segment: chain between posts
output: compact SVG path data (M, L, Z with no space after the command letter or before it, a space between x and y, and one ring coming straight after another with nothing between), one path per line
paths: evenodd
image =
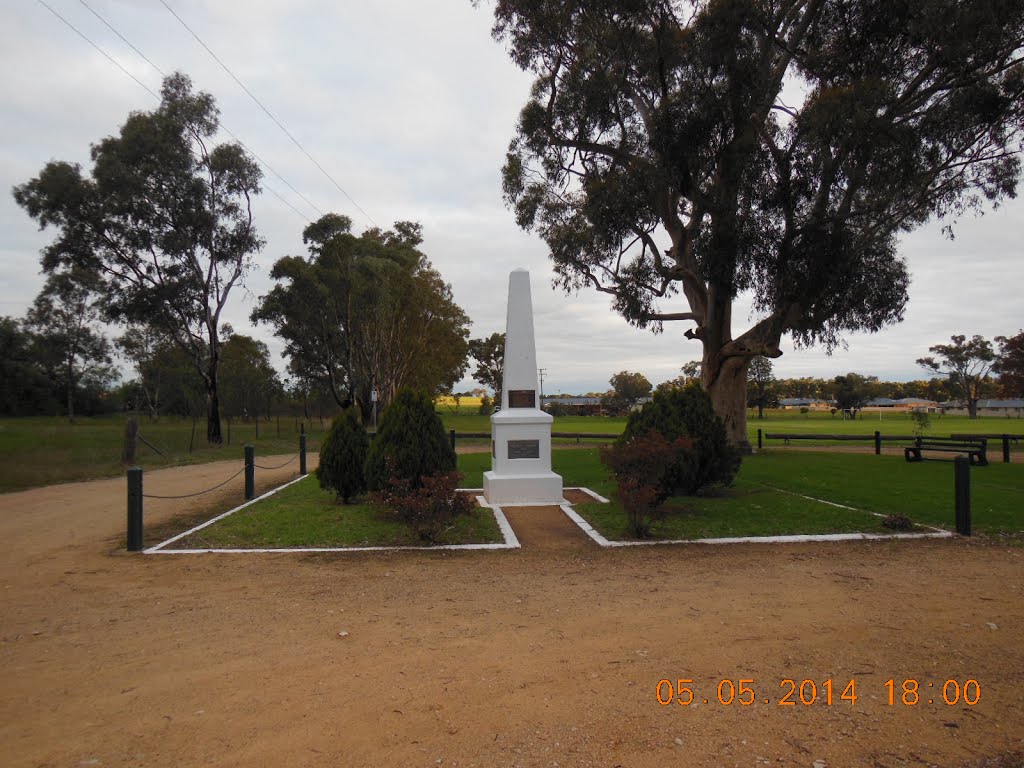
M245 498L251 501L255 492L255 469L273 470L280 469L299 459L300 463L300 475L306 475L306 436L304 432L300 437L300 447L298 455L279 465L273 466L263 466L255 464L255 450L253 446L245 446L244 467L225 480L210 488L189 494L171 495L145 494L143 490L143 469L137 466L130 467L127 471L127 536L126 547L128 551L142 551L144 547L143 514L143 499L176 500L195 497L206 494L225 486L245 472Z
M142 494L142 498L159 499L180 499L189 498L205 494L222 487L239 476L245 471L246 467L244 467L226 480L208 489L198 492L188 494L171 496L163 495Z

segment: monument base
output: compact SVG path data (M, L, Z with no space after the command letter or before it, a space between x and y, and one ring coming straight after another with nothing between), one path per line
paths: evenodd
M543 505L560 504L564 501L563 494L563 480L561 476L551 471L529 474L497 474L493 471L486 471L483 476L483 494L488 503L496 505L509 504L526 504Z

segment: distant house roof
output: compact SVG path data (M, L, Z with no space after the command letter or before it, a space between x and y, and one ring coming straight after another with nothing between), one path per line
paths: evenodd
M937 405L937 401L926 398L907 397L901 398L894 401L897 404L903 405L922 404Z
M984 399L978 401L977 407L987 409L1024 409L1024 399ZM952 400L939 404L946 409L952 409L967 408L967 403L961 400Z
M878 397L870 400L865 403L865 407L890 406L896 405L897 401L893 399L884 397Z
M601 405L601 399L594 397L568 397L546 396L543 399L544 404L557 403L576 406L587 405Z
M784 398L779 401L779 404L784 407L789 406L803 406L821 402L823 401L819 398Z

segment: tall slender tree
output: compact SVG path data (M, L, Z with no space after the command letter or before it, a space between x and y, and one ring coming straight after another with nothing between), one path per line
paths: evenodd
M475 381L492 389L494 401L499 407L502 399L503 373L505 338L505 333L493 333L489 336L477 339L471 339L468 343L469 354L477 363L476 367L472 374Z
M110 344L98 326L101 314L96 302L96 291L99 284L94 274L80 269L52 271L26 316L26 325L35 332L36 357L63 392L68 420L73 423L75 419L74 405L76 390L83 378L97 374L104 380L111 378L113 374L107 370L112 361Z
M872 0L496 0L494 36L507 43L514 63L537 76L504 165L504 191L521 227L536 230L547 243L559 284L569 291L588 286L611 296L614 308L630 323L658 332L669 321L691 323L685 335L703 343L702 381L734 442L748 448L744 407L747 366L754 356L780 357L783 333L801 343L834 347L850 331L876 331L903 318L909 282L897 237L936 216L954 215L1015 194L1024 117L1024 0L918 1ZM739 295L750 294L759 317L741 334L733 331L733 305Z
M221 318L232 289L242 281L262 243L253 224L251 200L259 192L260 170L238 143L215 143L219 114L211 95L193 92L190 78L177 72L163 80L160 107L150 112L133 112L116 136L105 138L91 149L93 168L87 177L78 164L50 161L37 177L14 189L15 200L44 228L53 227L59 235L43 252L42 265L48 274L68 266L94 274L100 280L101 305L108 319L158 329L172 338L188 355L205 384L207 396L207 438L212 444L221 442L218 382Z
M763 420L764 408L769 406L775 396L774 391L775 378L772 372L772 363L766 356L755 356L750 362L748 369L748 403L758 408L758 419Z

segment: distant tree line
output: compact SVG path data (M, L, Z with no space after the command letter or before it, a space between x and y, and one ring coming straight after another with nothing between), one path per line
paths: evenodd
M978 336L953 335L950 344L939 344L929 348L932 356L916 360L923 370L936 374L928 378L903 382L881 380L876 376L852 372L829 379L818 377L776 378L773 374L771 360L763 355L752 358L747 373L747 408L758 408L758 416L762 418L764 409L778 407L781 400L791 398L820 399L855 417L865 404L876 398L904 399L913 398L938 402L961 401L973 419L977 416L977 400L987 398L1024 398L1024 331L1020 331L1013 337L996 336L995 345ZM701 380L701 362L691 361L682 366L680 375L653 387L644 375L636 372L622 371L610 377L610 390L575 395L600 399L605 412L615 414L628 412L654 391L671 391Z

